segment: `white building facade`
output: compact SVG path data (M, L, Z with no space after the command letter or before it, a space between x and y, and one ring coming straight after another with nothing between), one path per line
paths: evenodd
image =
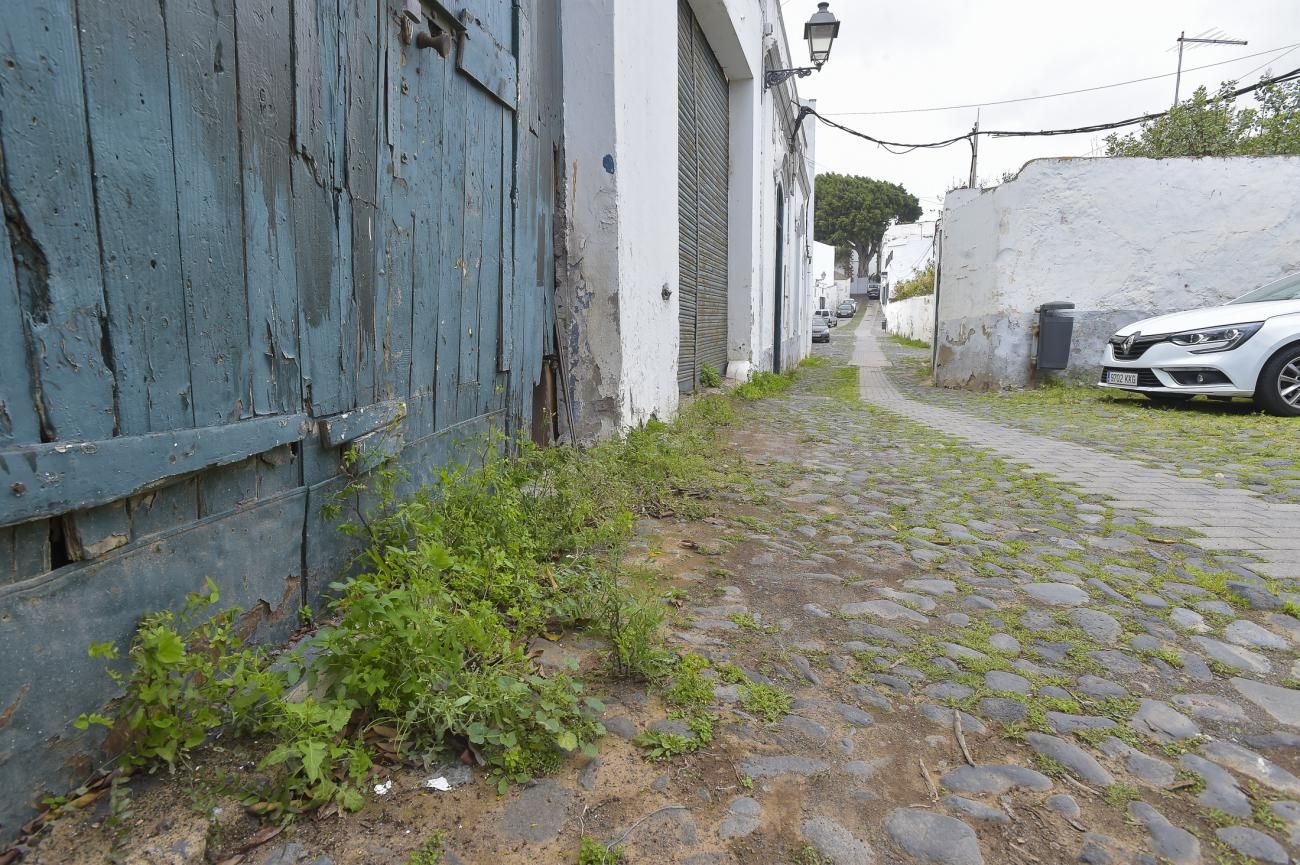
M556 157L558 173L557 308L559 347L578 439L589 440L650 419L672 417L682 395L695 390L706 367L733 379L746 380L753 371L790 368L809 351L812 286L813 123L801 121L795 79L765 89L764 70L807 64L792 56L778 0L566 0L561 4L564 148Z
M1223 303L1265 283L1300 270L1300 201L1293 192L1300 183L1300 156L1265 157L1040 159L1029 162L1013 180L989 189L957 189L946 195L942 220L935 342L935 378L939 385L983 390L1030 385L1041 377L1034 365L1038 306L1055 301L1074 303L1070 366L1058 376L1085 382L1097 381L1106 340L1118 329L1146 317Z
M812 246L812 266L811 309L833 309L841 302L849 297L849 280L835 280L835 248L831 245L813 241Z
M890 286L912 278L925 270L935 256L936 246L936 220L896 224L887 228L882 241L882 269Z

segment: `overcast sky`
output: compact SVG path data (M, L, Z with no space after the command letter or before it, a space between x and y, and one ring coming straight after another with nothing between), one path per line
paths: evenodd
M1249 40L1249 45L1187 46L1181 95L1185 97L1202 83L1215 89L1222 80L1256 81L1267 70L1278 73L1300 67L1300 46L1285 53L1286 46L1300 42L1300 0L1103 0L1086 4L1033 0L931 0L927 2L888 2L884 0L832 0L831 8L843 25L825 69L797 82L801 97L818 99L818 111L843 124L887 140L913 142L940 140L969 131L976 120L976 108L904 114L850 114L990 102L1077 89L1174 72L1177 65L1176 38L1182 30L1190 37L1214 30L1226 38ZM900 183L920 199L929 219L936 214L946 189L967 182L971 150L964 141L944 149L892 155L875 145L819 124L815 157L818 170L865 175ZM1023 129L1066 128L1110 121L1168 108L1173 99L1174 77L1082 94L980 108L980 128ZM1104 133L1028 139L981 138L978 173L987 183L1037 157L1100 155ZM816 9L815 0L786 0L782 8L795 57L807 62L801 26ZM1187 69L1221 61L1234 61L1195 72ZM1238 104L1254 103L1247 95Z

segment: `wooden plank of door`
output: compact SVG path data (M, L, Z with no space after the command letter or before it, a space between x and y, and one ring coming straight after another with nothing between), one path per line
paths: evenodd
M417 169L416 186L419 192L411 203L414 211L412 313L410 394L414 396L434 391L437 344L439 278L442 258L440 214L444 189L442 150L446 67L450 63L434 51L426 49L420 53L420 73L415 78L415 88L411 96L416 106L416 118L414 163ZM412 437L426 435L433 429L412 431Z
M487 209L485 199L486 184L484 176L489 148L486 139L487 114L492 104L480 91L470 90L467 94L467 135L464 159L466 182L464 201L464 264L460 298L461 313L457 408L458 419L469 419L479 414L479 397L478 378L480 297L484 259L484 225Z
M11 444L37 442L41 440L40 422L37 409L34 381L18 288L6 221L0 218L0 368L5 371L0 377L0 448Z
M347 11L342 27L346 34L347 106L346 127L347 189L350 197L351 225L350 251L352 292L347 311L348 326L343 346L344 355L353 359L349 366L354 370L354 405L367 405L376 402L374 332L376 258L375 254L378 142L383 75L379 61L384 55L379 39L379 23L386 10L375 0L359 0L340 6Z
M185 292L190 349L191 389L196 424L203 426L230 422L253 414L241 210L239 140L234 118L238 117L233 0L176 0L165 4L174 151L180 224L186 227L180 238L181 274Z
M0 67L3 123L0 127L0 150L6 189L6 214L21 310L27 321L28 345L35 366L46 439L110 436L116 424L112 358L105 355L103 288L95 217L79 46L73 5L55 0L5 4L5 61Z
M384 345L385 390L382 395L389 399L410 396L413 310L412 297L414 276L413 261L414 209L423 192L425 170L418 163L418 82L432 52L410 45L404 45L392 34L388 46L390 56L397 60L390 65L389 100L394 138L388 151L393 159L386 226L388 255L382 279L385 284Z
M479 344L477 377L479 381L479 412L486 413L495 410L500 404L497 361L503 288L502 280L505 239L504 227L509 221L512 202L504 192L512 143L512 113L495 104L489 106L485 126L483 262L481 269L479 300Z
M238 67L238 134L242 172L243 237L249 312L249 351L252 373L254 414L263 415L296 411L301 408L301 380L298 362L298 321L293 202L289 144L293 128L291 50L293 33L288 4L271 0L235 0Z
M511 109L515 108L518 102L518 69L514 53L499 41L492 28L497 23L495 19L484 23L467 11L460 16L465 28L460 35L457 57L458 68L478 84L489 94Z
M284 444L300 441L313 429L306 415L298 414L255 419L238 423L99 440L21 445L0 451L0 487L9 492L0 499L0 526L97 507L127 498L163 480L219 466L231 465Z
M435 428L441 430L457 423L457 392L460 363L460 347L461 285L465 267L464 225L465 219L465 165L468 82L449 62L444 67L444 142L441 151L441 172L443 179L443 194L441 204L441 253L435 273L438 290L438 340L436 368Z
M126 435L189 427L195 422L190 396L189 339L186 326L185 297L181 287L180 238L168 82L167 43L162 8L155 0L125 0L117 4L85 3L78 5L90 138L96 159L94 178L105 293L117 389L119 434Z
M0 218L0 369L7 371L0 378L0 449L19 443L40 442L40 426L33 393L26 338L23 332L18 293L5 221ZM0 529L0 585L16 582L49 571L49 521L40 520Z

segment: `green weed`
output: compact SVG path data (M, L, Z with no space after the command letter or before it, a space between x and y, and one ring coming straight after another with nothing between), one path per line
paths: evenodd
M905 337L898 335L890 335L888 338L897 344L904 347L916 349L927 349L931 348L930 343L917 339Z
M769 723L773 723L788 714L793 705L793 698L776 687L760 683L750 683L740 687L740 701L743 708L747 711L762 718Z
M791 387L794 381L794 377L792 373L781 374L763 371L753 373L749 381L737 387L731 392L737 397L743 400L755 400L783 393Z
M708 660L699 655L692 653L684 656L678 660L670 684L663 690L663 700L670 706L686 712L695 712L705 709L713 703L713 682L700 675L700 671L708 666Z
M810 845L805 845L794 853L792 859L794 865L834 865L834 859L821 853L815 848Z
M717 388L722 382L722 378L717 369L709 364L705 363L700 366L700 383L703 388Z
M578 859L578 865L620 865L624 860L624 849L621 845L609 848L585 836L580 839L580 847Z
M642 748L644 759L651 762L661 762L682 754L694 752L700 748L702 743L683 736L667 732L654 730L647 730L633 739L633 743Z
M1103 792L1103 799L1107 804L1118 807L1126 807L1129 802L1140 800L1141 796L1140 792L1136 787L1122 783L1114 783L1105 788Z
M439 865L442 861L445 839L445 831L439 830L422 844L419 848L411 853L407 860L406 865Z

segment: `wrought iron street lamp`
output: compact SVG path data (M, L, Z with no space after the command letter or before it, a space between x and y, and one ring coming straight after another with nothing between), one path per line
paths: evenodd
M833 43L839 32L840 23L829 10L829 2L819 2L818 9L804 26L804 38L808 42L810 58L813 66L784 69L766 70L765 75L765 88L776 86L792 77L806 77L815 71L819 71L829 57Z

